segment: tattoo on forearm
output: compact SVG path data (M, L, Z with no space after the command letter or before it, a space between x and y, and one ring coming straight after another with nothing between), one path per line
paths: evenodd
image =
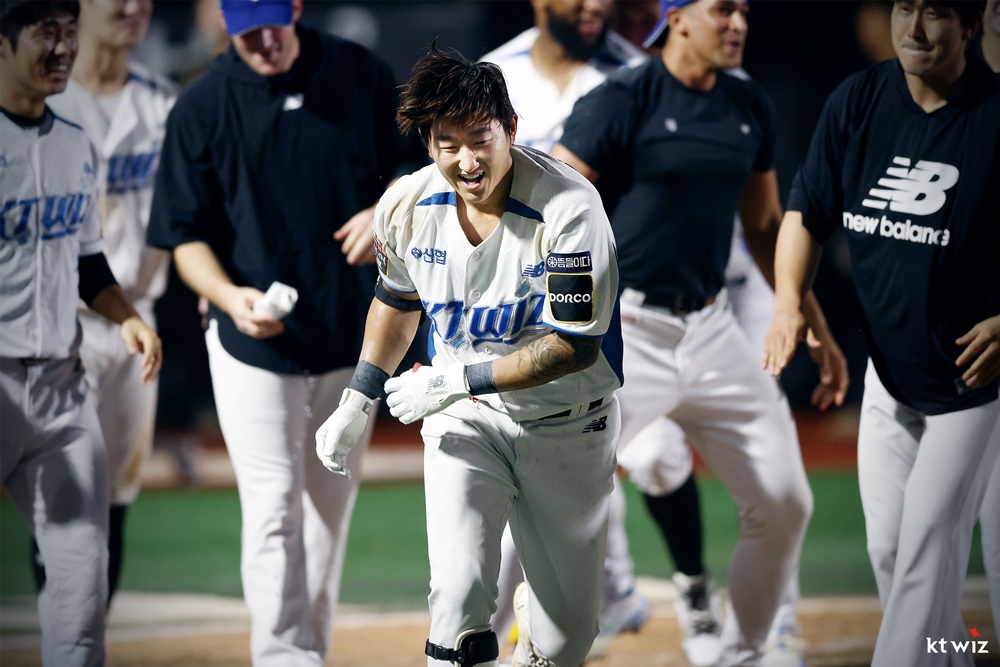
M547 382L591 365L597 358L601 342L601 338L585 338L571 337L556 333L548 335L533 342L521 351L518 361L519 371L526 376Z

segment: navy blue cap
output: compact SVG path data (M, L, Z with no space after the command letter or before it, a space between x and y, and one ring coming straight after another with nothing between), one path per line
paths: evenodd
M293 13L292 0L221 0L221 7L225 20L227 31L230 36L237 36L254 29L266 26L287 26L293 22Z
M660 0L661 10L661 16L659 21L643 43L644 48L648 48L654 44L659 38L667 27L667 10L673 7L680 8L697 0Z

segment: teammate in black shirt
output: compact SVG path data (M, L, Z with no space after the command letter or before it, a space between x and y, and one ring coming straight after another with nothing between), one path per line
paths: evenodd
M649 423L663 414L674 420L729 489L740 509L741 532L730 570L731 613L723 630L722 655L704 656L706 665L758 664L782 591L795 570L812 503L790 412L779 387L761 371L752 345L737 325L726 300L724 277L737 210L742 218L747 241L765 276L772 276L772 260L781 210L773 162L775 123L770 102L759 86L725 72L740 65L747 28L745 0L665 1L669 31L661 57L615 76L578 101L553 154L575 167L601 188L618 242L621 281L625 287L621 303L626 383L620 393L622 409L619 462L643 491L654 518L664 515L656 490L657 442L632 440ZM841 401L846 387L846 366L813 299L811 320L819 337L816 352L827 363L818 397L822 402ZM708 599L703 589L697 605L704 609ZM667 522L659 521L661 530L669 539Z
M858 295L863 307L871 361L867 372L858 447L860 489L866 520L868 547L884 612L872 664L878 666L953 664L941 653L939 639L959 642L971 639L961 623L959 604L975 520L1000 448L1000 267L997 261L1000 233L1000 93L995 75L965 47L978 26L981 2L895 2L891 20L893 45L898 57L848 78L829 98L805 160L796 177L780 235L776 266L777 290L774 322L768 336L765 364L776 376L787 361L804 325L799 309L800 296L812 281L822 241L839 226L845 228ZM997 521L995 507L988 521Z

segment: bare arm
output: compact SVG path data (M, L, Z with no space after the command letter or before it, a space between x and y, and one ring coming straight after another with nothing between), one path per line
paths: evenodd
M774 375L779 375L790 358L799 339L806 338L810 353L820 370L820 384L812 394L812 403L823 409L831 404L842 405L849 381L846 360L829 329L825 316L811 288L816 266L814 265L807 281L803 283L794 307L809 327L809 335L805 336L805 327L798 328L788 356L775 371L775 358L771 353L771 348L766 346L764 367ZM799 226L812 243L812 238L801 224L801 214L795 212L787 214L783 223L776 176L774 169L767 172L752 173L740 201L740 215L749 249L766 280L777 292L778 280L776 264L780 239L779 229L783 232L790 216L797 215ZM787 322L782 329L790 336ZM776 303L776 319L779 310ZM816 263L818 265L818 245Z
M413 339L420 322L420 311L402 311L388 305L377 299L373 299L368 313L360 359L377 367L392 375L403 358ZM408 300L415 300L417 296L402 293L386 288L390 292Z
M239 287L233 283L220 264L214 252L208 244L203 242L189 242L176 247L172 253L179 274L186 284L198 295L205 298L230 316L240 332L261 340L284 332L284 324L263 313L254 313L253 304L265 295L254 287Z
M553 332L514 352L492 362L494 380L498 391L509 391L529 388L542 385L575 372L581 371L593 365L598 358L602 339L573 336L562 332Z
M130 355L140 351L143 356L141 380L144 384L155 380L162 365L162 348L160 339L155 331L144 322L135 310L119 285L113 284L100 291L88 305L93 310L120 326L120 335L125 344Z
M557 143L551 152L551 156L562 161L576 170L592 183L596 183L600 177L600 173L595 170L582 160L562 145Z

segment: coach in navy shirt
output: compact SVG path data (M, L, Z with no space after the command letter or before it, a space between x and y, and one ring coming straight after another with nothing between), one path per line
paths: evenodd
M805 160L796 177L779 239L775 320L768 338L766 363L775 375L781 371L803 326L798 299L813 277L821 242L838 227L846 231L856 285L864 312L870 354L858 444L860 490L867 523L868 547L884 612L872 664L880 666L948 664L948 658L929 648L929 640L968 641L961 622L959 603L975 521L990 472L1000 451L1000 262L1000 93L996 79L983 62L965 47L978 26L982 2L895 2L891 22L896 58L848 78L829 98ZM988 520L998 521L995 507Z
M168 120L148 238L149 244L172 250L180 275L191 288L211 302L207 343L219 420L236 473L242 508L242 585L252 619L251 650L255 667L322 665L327 653L349 520L358 484L331 476L312 453L314 431L337 406L359 356L362 328L375 280L355 265L373 259L371 228L374 204L394 176L411 171L420 163L402 164L405 146L395 126L396 95L390 68L362 47L293 24L301 12L301 0L223 0L221 9L234 45L178 101ZM275 281L295 289L299 299L283 320L253 309Z

